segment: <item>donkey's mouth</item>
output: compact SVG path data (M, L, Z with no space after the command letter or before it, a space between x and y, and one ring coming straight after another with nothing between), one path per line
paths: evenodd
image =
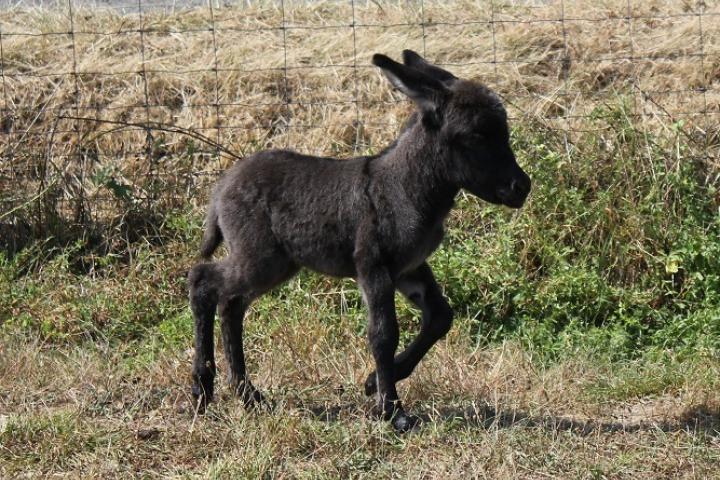
M527 198L527 194L519 194L515 192L504 191L503 189L499 189L496 193L497 203L512 208L516 209L521 208L524 204Z
M526 197L523 197L519 198L502 200L502 204L506 206L514 209L518 209L522 207L525 203Z
M503 195L500 191L480 192L476 193L470 190L470 192L485 201L492 204L505 206L516 209L521 208L524 204L526 196L511 195Z
M529 177L524 174L520 177L512 180L507 187L503 186L496 189L495 194L500 199L500 203L511 208L519 208L523 206L530 192L531 184Z

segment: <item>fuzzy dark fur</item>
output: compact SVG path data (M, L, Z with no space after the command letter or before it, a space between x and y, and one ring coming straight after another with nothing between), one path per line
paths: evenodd
M252 301L305 267L333 276L356 278L369 311L368 338L377 369L365 381L365 393L377 395L379 410L400 432L413 428L418 418L404 413L394 384L409 375L434 343L445 335L452 324L452 312L425 260L439 246L444 234L443 224L461 187L489 202L520 208L530 190L530 179L517 164L510 146L506 113L498 97L483 85L459 79L406 49L403 65L379 54L372 59L394 85L413 100L418 108L397 140L379 155L342 160L309 156L285 150L262 151L234 164L215 186L200 254L208 260L223 239L230 252L224 260L197 264L189 274L190 300L195 321L195 354L192 393L202 406L212 399L215 371L213 327L216 308L219 314L230 384L248 407L262 400L262 396L250 382L246 373L242 341L243 315ZM394 302L396 288L423 312L420 335L396 357L399 335Z

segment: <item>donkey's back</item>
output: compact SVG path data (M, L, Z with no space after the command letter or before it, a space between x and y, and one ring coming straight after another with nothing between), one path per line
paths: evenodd
M232 257L250 257L254 260L265 255L285 257L296 266L304 266L323 273L338 276L354 276L352 256L354 240L358 219L367 207L367 197L364 187L367 183L369 156L345 160L305 155L290 150L270 150L257 153L235 163L218 183L213 194L206 229L217 237L202 248L204 256L209 256L222 239L226 241Z

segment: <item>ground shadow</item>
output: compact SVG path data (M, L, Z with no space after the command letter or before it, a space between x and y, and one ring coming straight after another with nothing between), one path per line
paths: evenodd
M506 429L515 427L526 428L539 428L551 431L564 431L583 436L598 433L611 433L620 432L629 433L659 431L669 433L682 431L720 437L720 409L712 408L703 405L689 408L676 418L659 421L655 420L639 421L614 421L577 419L570 416L554 415L534 415L515 409L498 410L482 401L477 404L465 407L453 408L449 407L436 409L433 413L421 413L420 416L424 424L451 423L458 424L471 428L489 429L494 428ZM362 408L356 404L337 405L299 405L299 408L317 420L330 423L338 420L343 413L358 413Z

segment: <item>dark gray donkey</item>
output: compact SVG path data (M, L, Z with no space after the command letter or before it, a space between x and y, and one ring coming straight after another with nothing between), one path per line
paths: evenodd
M369 375L364 386L367 395L376 394L381 415L401 432L414 428L419 419L404 412L396 390L396 382L408 377L428 350L449 331L453 314L425 260L438 247L444 234L443 225L459 190L463 188L488 202L521 208L530 190L531 180L518 165L509 143L507 116L499 98L483 85L461 79L421 58L417 53L405 50L402 64L376 53L372 60L396 88L412 99L418 108L396 141L378 155L342 160L309 156L285 150L262 151L234 164L215 186L200 254L208 260L224 238L230 253L224 260L197 264L189 274L190 300L195 322L195 351L192 393L202 409L212 399L215 370L213 328L216 307L219 312L230 385L248 407L265 400L251 383L246 372L242 338L244 313L254 299L293 276L302 266L336 277L355 277L369 311L368 339L377 370ZM421 330L410 346L396 356L399 338L394 299L396 288L422 311Z

